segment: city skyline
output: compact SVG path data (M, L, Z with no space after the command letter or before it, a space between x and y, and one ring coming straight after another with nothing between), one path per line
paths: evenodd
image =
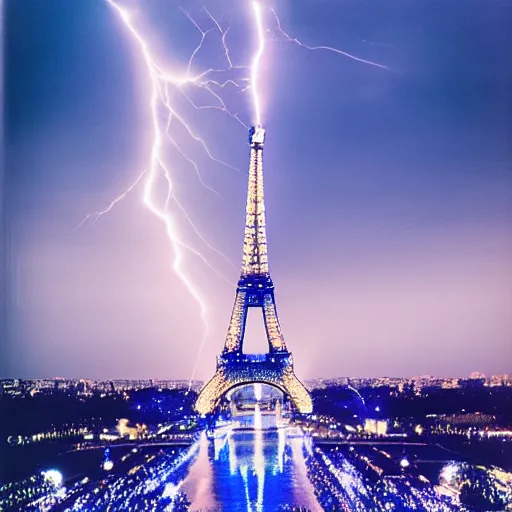
M354 3L324 3L313 9L312 3L298 9L278 3L277 11L286 30L309 44L331 44L391 68L388 72L327 52L312 52L285 41L272 42L263 89L267 143L265 166L270 262L284 336L293 353L300 378L341 376L464 375L477 370L487 374L512 373L505 354L512 334L511 307L512 266L510 262L512 181L506 170L510 160L507 87L512 78L505 23L510 7L488 11L464 7L464 17L454 6L426 15L427 4L405 8L396 2L380 12L389 18L398 11L411 22L409 28L393 33L393 24L372 25ZM23 1L6 5L6 124L5 223L9 232L8 353L0 377L42 377L54 374L92 378L145 377L183 379L190 377L201 339L199 309L168 266L173 255L162 227L143 206L139 187L94 224L73 231L86 214L103 208L137 178L145 164L150 145L143 70L140 57L112 9L105 2L30 8ZM200 242L181 215L179 224L188 242L201 249L229 281L236 282L242 238L248 150L244 128L222 113L212 112L193 119L218 156L242 172L223 167L199 155L202 177L222 198L201 187L194 170L184 162L174 166L176 192L207 240L233 260L234 269ZM187 270L207 301L210 327L196 378L207 379L223 344L232 306L233 286L221 280L190 253L186 256ZM136 20L163 57L186 65L186 53L198 43L198 32L182 14L156 2L152 9L138 9ZM210 6L215 17L233 16L233 55L243 61L249 23L244 12L226 4L226 11ZM261 352L266 342L259 320L249 315L248 350ZM236 109L250 122L250 100L232 97ZM345 12L347 29L340 35L333 21ZM165 29L168 19L178 28L178 44ZM324 21L316 30L306 22L311 15ZM208 23L199 7L190 11L195 19ZM474 69L475 53L481 57L484 68Z

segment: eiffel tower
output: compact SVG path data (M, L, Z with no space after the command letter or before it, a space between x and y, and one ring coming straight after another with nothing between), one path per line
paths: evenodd
M306 389L294 374L292 354L287 350L279 322L276 308L273 283L269 272L268 260L263 181L263 168L262 157L265 132L262 126L251 128L249 132L250 160L242 266L240 278L238 282L235 301L223 351L217 359L217 369L215 374L199 393L195 406L197 411L202 414L212 413L220 399L233 387L256 382L269 384L279 389L290 398L299 412L308 413L312 411L312 401ZM243 354L243 342L248 309L252 307L261 308L268 342L268 352L264 354Z

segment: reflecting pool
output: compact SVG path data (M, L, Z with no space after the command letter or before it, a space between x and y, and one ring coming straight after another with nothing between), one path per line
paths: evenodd
M285 427L276 429L260 430L239 429L226 427L218 429L209 436L205 433L201 438L198 456L189 469L189 473L184 483L184 489L192 503L191 510L219 510L237 512L253 512L286 510L286 506L303 506L314 512L322 510L316 500L312 486L307 477L304 455L304 438L299 430Z

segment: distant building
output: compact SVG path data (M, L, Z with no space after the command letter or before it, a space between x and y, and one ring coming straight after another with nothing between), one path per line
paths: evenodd
M497 374L499 375L494 375L489 378L488 380L489 386L493 387L496 386L510 386L511 384L511 379L509 375L507 374Z
M369 434L375 435L386 436L388 429L388 422L385 420L366 419L364 426L364 431Z

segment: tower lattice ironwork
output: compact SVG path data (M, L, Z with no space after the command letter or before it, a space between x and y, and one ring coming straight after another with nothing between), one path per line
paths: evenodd
M262 127L252 127L249 132L250 160L241 276L238 282L235 301L223 351L217 359L217 370L212 379L202 388L196 402L196 410L203 414L212 412L221 397L231 388L248 383L261 382L275 386L291 398L299 412L307 413L312 411L312 402L308 392L295 375L293 369L293 359L291 353L287 350L281 330L276 308L273 283L269 272L264 198L262 157L265 132ZM248 309L252 307L261 308L268 342L268 352L264 354L243 354L243 342Z

